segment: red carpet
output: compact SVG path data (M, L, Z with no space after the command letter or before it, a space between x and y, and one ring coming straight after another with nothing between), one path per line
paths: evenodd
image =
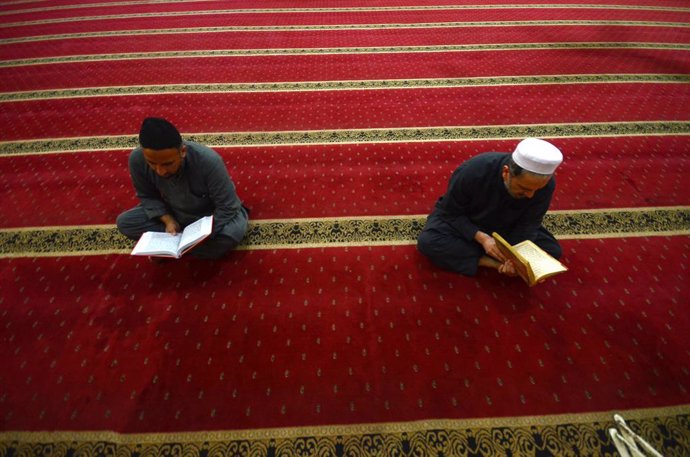
M690 334L677 331L690 326L685 307L690 299L690 287L682 273L690 268L690 244L686 237L566 241L570 273L545 286L516 292L514 283L486 273L473 280L434 270L412 247L394 247L242 252L218 266L191 261L173 263L164 269L140 259L118 256L99 258L16 259L5 261L15 277L3 276L2 290L18 292L4 300L23 305L3 312L7 342L0 354L13 376L4 375L6 420L16 429L115 430L125 432L201 430L401 421L435 418L530 415L671 405L687 395ZM666 266L650 272L640 281L640 257L650 252L662 253ZM597 261L596 254L603 249L615 256L608 262Z
M514 141L472 141L388 144L363 144L259 147L255 148L218 148L246 202L252 209L252 217L260 219L301 218L376 215L425 214L446 188L449 173L456 164L482 151L510 149ZM574 156L563 164L552 209L563 210L690 205L690 195L685 184L685 173L690 167L690 155L682 153L688 148L686 136L659 137L560 139L553 141ZM95 224L111 224L122 209L136 204L127 169L128 150L70 154L24 155L0 161L0 170L3 176L0 187L8 196L3 203L3 222L8 227ZM20 187L24 192L12 192ZM60 188L59 194L50 190ZM615 159L609 151L616 151Z
M0 355L0 455L617 455L606 431L616 410L666 455L688 455L690 447L690 196L686 183L690 165L690 9L684 1L622 0L600 4L441 2L430 0L229 3L216 1L124 2L62 0L3 3L0 8ZM532 289L484 270L474 279L441 272L415 251L414 237L457 164L483 151L509 151L523 136L547 137L565 152L548 224L561 239L569 272ZM125 164L142 118L152 115L169 117L185 135L215 147L223 157L252 218L252 229L241 249L215 264L186 259L161 265L126 255L131 244L112 231L116 215L136 203Z
M686 107L673 101L677 97L683 100L690 98L690 87L686 84L660 84L641 87L637 84L612 85L574 85L488 87L455 89L415 90L352 91L237 94L205 94L161 95L155 97L156 109L171 113L179 106L204 106L203 112L185 127L191 132L326 130L334 129L385 128L468 125L489 125L496 119L501 119L505 125L522 124L527 117L534 124L582 122L582 113L587 113L587 122L617 122L621 117L638 121L670 121L681 119ZM128 115L139 117L150 110L148 97L105 97L92 99L50 100L6 104L8 108L0 120L0 125L9 140L29 138L36 125L42 125L41 133L49 138L59 138L63 132L72 132L78 136L96 136L114 134L131 134L133 121ZM21 121L31 119L30 123Z

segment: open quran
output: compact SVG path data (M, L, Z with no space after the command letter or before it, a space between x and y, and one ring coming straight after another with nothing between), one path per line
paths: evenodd
M567 267L528 239L512 246L495 231L492 235L497 242L497 245L501 251L507 258L512 260L516 268L518 274L530 287L552 276L567 271Z
M139 255L178 258L208 237L212 232L213 216L207 216L196 221L185 228L182 232L175 235L163 232L147 232L143 234L134 248L131 255Z

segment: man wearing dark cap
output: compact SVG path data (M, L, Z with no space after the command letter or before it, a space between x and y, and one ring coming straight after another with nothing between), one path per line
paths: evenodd
M527 138L519 143L512 154L491 152L478 155L461 164L452 175L446 194L438 200L418 239L418 250L441 268L473 277L479 267L496 268L500 273L512 276L516 274L515 266L499 250L491 233L496 231L512 245L525 240L530 240L554 257L559 259L562 253L559 243L542 225L543 218L549 207L555 188L554 172L563 159L562 153L552 144L536 138Z
M213 150L203 145L190 141L183 141L176 127L165 119L157 118L146 118L142 124L139 135L140 146L133 150L129 158L129 169L136 195L140 201L139 205L119 215L116 222L119 230L127 237L137 241L146 231L167 232L171 234L179 233L183 228L204 216L213 215L213 230L211 236L190 252L194 257L217 260L240 243L247 230L248 216L237 195L235 186L230 177L222 158Z

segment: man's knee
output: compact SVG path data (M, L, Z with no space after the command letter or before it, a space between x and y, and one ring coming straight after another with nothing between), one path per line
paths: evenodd
M148 218L143 208L138 206L120 214L116 219L116 226L121 233L131 239L138 240L142 234L148 231L164 231L164 225L157 220L153 220Z
M246 210L242 209L243 213L224 226L214 237L207 240L191 252L195 257L205 259L215 260L223 257L240 244L246 233L248 228L248 220Z
M116 221L116 225L118 230L124 235L130 238L134 239L138 239L137 233L136 226L133 219L132 210L128 210L118 215Z
M433 255L433 250L434 244L431 239L427 231L422 231L419 235L417 239L417 249L425 256L429 257Z
M535 240L535 244L553 257L559 259L562 255L562 249L559 243L553 235L548 231L542 227L539 232L537 237Z
M465 241L446 234L442 234L430 231L422 231L418 238L417 247L420 253L424 255L435 265L445 270L469 276L475 276L477 269L479 259L483 253L477 251L477 247Z
M560 259L562 255L562 249L559 243L555 240L545 244L545 246L541 246L544 251L545 251L553 257L557 259Z
M191 251L190 254L197 258L211 260L216 260L222 258L239 245L239 242L232 238L221 234L219 234L214 237L207 240L196 248Z

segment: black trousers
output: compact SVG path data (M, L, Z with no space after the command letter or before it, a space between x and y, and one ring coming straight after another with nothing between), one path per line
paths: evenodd
M486 254L482 246L474 240L468 241L460 237L450 229L446 230L439 229L437 223L431 228L428 223L419 235L417 246L419 251L430 259L434 264L443 269L469 276L473 276L477 273L479 259ZM542 226L538 231L537 237L533 242L545 251L557 259L561 257L562 250L558 242L552 234Z

